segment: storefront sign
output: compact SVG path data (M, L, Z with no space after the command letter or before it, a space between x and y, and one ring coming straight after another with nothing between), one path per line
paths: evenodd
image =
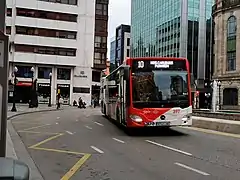
M58 84L57 87L60 88L70 88L70 85L68 84Z
M38 83L38 86L41 87L50 87L50 84L48 83Z

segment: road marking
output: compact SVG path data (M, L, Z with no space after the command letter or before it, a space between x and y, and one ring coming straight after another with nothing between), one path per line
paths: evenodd
M77 123L79 120L76 120Z
M121 140L116 138L111 138L114 140L121 143L125 143L125 142Z
M60 123L56 122L56 126L57 125Z
M233 134L224 132L216 131L208 129L204 129L195 127L179 127L182 129L187 129L197 131L204 133L206 133L211 134L224 136L236 138L240 138L240 135L238 134Z
M48 142L59 137L63 135L64 134L58 134L54 136L53 136L42 141L36 144L29 147L30 148L34 148Z
M91 148L98 152L102 154L105 153L103 151L94 146L91 146Z
M88 129L91 129L92 131L92 128L88 126L84 126Z
M75 134L71 132L69 132L71 131L67 131L65 132L71 135Z
M63 180L69 180L81 167L90 157L92 155L88 154L85 154L70 170L60 179Z
M192 154L181 150L170 147L165 145L161 144L148 140L145 141L152 144L153 144L157 146L158 146L171 150L185 155L192 156Z
M177 163L174 163L174 164L184 168L195 172L205 176L209 176L210 174L207 173L193 168L183 164L179 163L175 162Z
M70 154L80 155L84 155L86 153L81 153L72 151L64 150L55 149L45 148L38 147L34 147L30 149L39 150L53 152L63 153Z
M57 117L57 119L60 119L60 117Z
M97 122L93 122L96 124L100 126L105 126L102 124Z
M46 125L42 125L29 128L21 130L23 131L27 131L40 128L43 127L51 125L49 124L44 124Z
M22 130L21 131L17 131L21 133L26 133L39 134L45 134L54 135L58 135L59 133L43 132L30 131L26 131Z

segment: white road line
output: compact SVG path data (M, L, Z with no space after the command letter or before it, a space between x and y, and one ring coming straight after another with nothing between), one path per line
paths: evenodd
M57 117L57 119L60 119L60 117Z
M94 146L92 146L90 147L99 153L103 154L104 152L96 147Z
M100 126L105 126L102 124L97 122L93 122L96 124Z
M174 163L174 164L184 168L195 172L205 176L209 176L210 174L207 173L193 168L183 164L179 163L175 162L177 163Z
M78 120L75 121L78 122Z
M116 138L111 138L114 140L121 143L125 143L125 142L121 140Z
M88 129L92 129L92 128L88 126L84 126Z
M56 122L57 125L60 123Z
M148 140L145 141L152 144L153 144L157 146L165 148L176 152L181 153L185 155L192 156L192 154L181 150L177 149L164 145L158 143Z
M67 131L65 132L71 135L75 134L71 132L69 132L71 131Z

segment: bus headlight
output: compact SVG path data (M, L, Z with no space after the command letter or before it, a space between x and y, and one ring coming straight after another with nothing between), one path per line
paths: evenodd
M139 116L135 115L131 115L129 116L133 121L138 122L142 122L142 118Z

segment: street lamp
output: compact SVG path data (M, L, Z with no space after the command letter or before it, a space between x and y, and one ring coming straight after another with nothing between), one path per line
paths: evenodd
M29 108L32 108L33 106L33 97L34 83L34 74L35 70L33 66L30 71L32 72L32 84L31 93L31 97L29 105Z
M18 72L18 68L16 67L14 67L14 73L13 71L14 75L14 84L13 99L13 105L11 110L12 112L16 112L17 111L16 106L16 86L17 82L16 73Z
M51 88L52 84L51 86L52 82L52 73L50 71L49 75L50 83L50 94L48 107L51 107Z
M219 110L221 110L221 81L218 81L217 83L219 90Z

